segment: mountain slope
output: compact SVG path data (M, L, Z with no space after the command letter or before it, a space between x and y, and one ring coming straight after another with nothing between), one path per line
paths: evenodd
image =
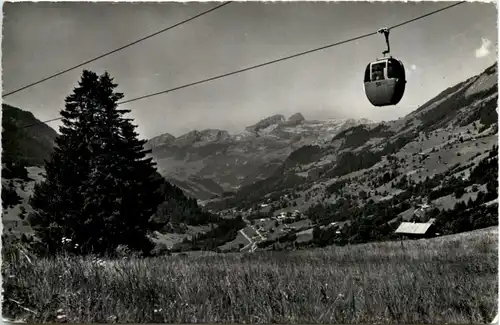
M323 145L339 132L352 126L369 122L365 119L361 120L347 119L342 120L308 121L300 113L296 113L287 120L283 115L274 115L264 119L251 126L246 127L244 132L231 136L227 131L210 129L199 131L195 130L176 138L168 134L161 135L150 140L145 147L152 150L152 155L159 167L159 172L165 177L180 187L187 193L201 200L209 199L227 192L233 192L242 186L248 185L260 180L270 177L292 151L305 145Z
M4 163L9 161L16 162L22 161L31 166L43 166L44 160L49 158L53 150L54 142L57 135L56 131L36 119L32 113L20 109L6 104L2 104L2 159ZM34 125L30 127L23 126Z
M479 74L442 92L415 111L400 119L384 123L376 123L354 126L338 133L326 146L304 146L292 152L270 177L239 189L234 195L209 202L206 207L215 210L237 209L245 215L269 210L275 214L299 210L315 223L324 225L333 222L347 222L344 239L353 242L365 238L389 235L396 220L413 218L421 202L428 202L445 231L452 229L471 229L482 224L495 223L494 206L488 211L482 204L497 197L497 181L498 167L495 163L498 152L498 117L497 112L498 88L497 81L498 73L496 64ZM488 221L470 220L470 226L450 225L450 216L455 215L465 218L460 209L470 200L471 215L484 216ZM359 234L361 227L369 227L369 231ZM334 232L329 238L337 238Z

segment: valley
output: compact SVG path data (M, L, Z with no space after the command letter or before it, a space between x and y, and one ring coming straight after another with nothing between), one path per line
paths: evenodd
M2 222L2 322L7 323L68 323L363 324L498 324L498 230L499 212L497 7L487 2L420 3L330 2L224 2L214 4L207 2L110 3L84 2L7 2L3 5L1 176Z

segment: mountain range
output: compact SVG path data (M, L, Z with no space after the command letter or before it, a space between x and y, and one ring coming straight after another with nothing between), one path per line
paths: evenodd
M290 153L305 145L324 145L340 132L354 126L371 122L366 119L331 119L323 121L311 120L306 120L301 113L295 113L287 119L283 115L279 114L265 118L254 124L245 128L241 133L231 134L225 130L207 129L200 131L194 130L176 138L170 134L166 133L151 139L146 143L146 148L152 150L152 156L157 164L159 172L171 182L183 189L187 194L200 200L207 200L227 193L236 191L241 187L269 177L285 160Z

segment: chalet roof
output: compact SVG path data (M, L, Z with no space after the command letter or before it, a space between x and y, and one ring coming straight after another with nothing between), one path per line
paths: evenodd
M422 234L422 235L426 233L432 225L432 223L420 223L406 222L402 222L400 226L396 229L395 233L400 234Z

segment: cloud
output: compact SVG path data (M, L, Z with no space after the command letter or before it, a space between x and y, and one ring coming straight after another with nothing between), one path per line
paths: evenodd
M483 38L482 39L482 43L481 47L475 50L475 54L476 58L482 58L488 56L491 52L493 44L489 39Z
M410 66L409 64L406 72L406 76L409 77L413 75L418 73L417 68L418 67L414 64L411 64Z

